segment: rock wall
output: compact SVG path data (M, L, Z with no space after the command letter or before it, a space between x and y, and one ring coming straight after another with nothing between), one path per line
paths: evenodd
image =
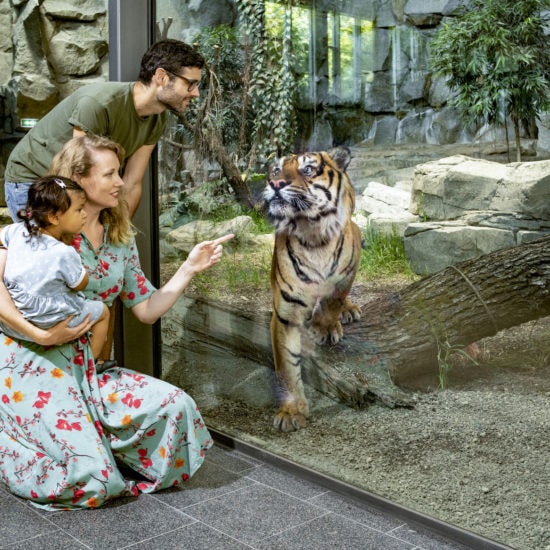
M412 182L411 203L408 210L422 220L409 224L403 234L407 258L415 272L423 275L433 273L447 266L483 255L498 249L519 245L550 234L550 160L504 164L457 155L417 166Z
M450 93L444 82L429 72L429 42L445 18L452 17L461 0L349 0L342 2L319 0L315 3L317 11L338 12L361 27L361 70L361 82L350 83L342 77L341 90L338 95L329 85L330 76L325 34L308 46L326 49L310 79L316 83L316 94L302 92L299 98L299 137L296 144L296 150L317 149L339 144L371 143L375 145L443 144L491 141L505 137L497 130L485 127L464 129L455 110L447 105ZM0 28L12 30L0 34L0 144L0 182L6 160L14 144L22 135L16 132L22 118L40 118L62 99L83 84L108 78L108 51L107 0L0 0ZM238 17L234 0L194 0L190 2L158 0L157 34L190 41L201 27L223 24L236 25ZM540 147L550 152L549 116L544 116L539 123ZM354 97L348 96L351 88L357 89ZM0 184L0 203L4 188Z
M62 99L80 86L97 80L104 81L108 79L108 39L107 0L0 0L0 27L4 31L0 35L0 118L2 123L0 127L0 139L2 144L0 160L0 180L3 176L5 163L13 147L22 135L21 119L39 119ZM0 185L0 203L3 204L3 185Z

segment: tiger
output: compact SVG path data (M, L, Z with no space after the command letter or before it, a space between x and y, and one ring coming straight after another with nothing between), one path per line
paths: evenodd
M346 171L351 159L350 149L342 146L325 151L285 156L274 160L268 168L264 199L267 215L275 229L275 238L271 269L272 309L270 331L276 379L278 384L278 408L273 420L274 427L284 433L306 427L309 414L309 405L305 395L301 371L302 363L309 353L309 340L319 344L336 344L343 336L342 325L360 319L360 310L348 297L359 266L361 251L361 232L352 220L355 204L355 192Z

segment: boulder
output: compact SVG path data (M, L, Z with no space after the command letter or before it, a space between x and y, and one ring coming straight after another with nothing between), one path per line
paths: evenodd
M462 154L419 165L414 175L410 210L428 220L446 220L458 218L469 211L490 210L505 212L512 212L538 219L550 220L550 161L504 164L467 157Z
M46 14L53 18L62 19L84 21L94 21L100 16L106 14L107 10L106 2L99 0L71 0L70 2L66 0L45 0L42 4L42 8Z
M471 158L463 155L456 155L417 166L413 177L410 210L425 222L411 223L404 232L405 253L413 271L419 274L426 275L462 261L472 259L499 249L520 245L550 233L550 161L503 164Z
M550 153L550 112L546 113L542 113L537 121L538 134L537 145L537 152L541 154L546 154L546 155Z
M515 245L516 242L513 231L486 227L474 227L465 225L459 222L442 222L440 223L414 223L409 225L405 232L405 253L413 271L418 274L427 275L438 271L446 267L466 260L475 258L501 248L507 248Z
M371 181L367 185L363 193L356 198L356 214L362 214L362 218L356 217L356 223L363 228L369 226L376 231L389 235L395 234L403 236L406 228L410 223L418 220L417 216L408 211L410 200L410 182L408 187L401 181L399 186L393 187L377 182ZM364 218L365 223L361 223Z
M252 243L256 241L256 237L252 232L254 225L254 221L248 216L239 216L233 219L218 223L202 220L197 220L179 227L167 233L165 239L167 243L176 249L188 253L198 243L202 241L215 239L230 233L235 233L235 241L242 243ZM231 240L224 246L231 247Z
M77 27L62 30L53 36L50 42L50 50L48 58L58 75L80 76L94 73L99 69L102 59L108 52L108 44L98 28L82 25ZM78 42L74 39L78 35Z

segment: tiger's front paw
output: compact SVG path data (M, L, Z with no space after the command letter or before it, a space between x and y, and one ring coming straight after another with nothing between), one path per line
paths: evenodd
M322 345L326 344L333 345L337 344L343 336L343 329L341 323L338 321L332 325L328 326L312 326L311 331L313 335L314 340L317 344Z
M273 426L277 429L283 432L291 432L306 427L307 423L308 409L307 402L300 407L295 404L288 403L281 406L275 415L273 421Z
M354 321L358 321L361 317L361 313L360 308L353 303L349 302L344 308L341 313L340 319L343 324L348 324Z

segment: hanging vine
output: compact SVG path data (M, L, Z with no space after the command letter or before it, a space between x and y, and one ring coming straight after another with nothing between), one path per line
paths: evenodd
M292 0L285 5L271 2L267 19L265 0L235 0L239 16L240 25L238 29L224 25L212 28L203 28L194 38L195 45L206 58L204 91L199 101L193 103L180 121L179 132L183 141L189 140L194 143L197 167L207 158L216 160L222 168L224 176L240 202L250 205L251 199L247 184L247 175L256 172L269 157L292 151L295 133L294 112L295 80L292 68Z
M253 127L250 160L257 156L268 157L273 154L280 154L293 148L294 134L293 116L295 83L292 68L292 44L291 40L292 6L291 0L284 6L279 6L282 12L282 30L279 17L272 17L266 20L266 6L264 0L236 0L241 23L242 41L245 51L249 52L249 84L248 93L253 114Z

